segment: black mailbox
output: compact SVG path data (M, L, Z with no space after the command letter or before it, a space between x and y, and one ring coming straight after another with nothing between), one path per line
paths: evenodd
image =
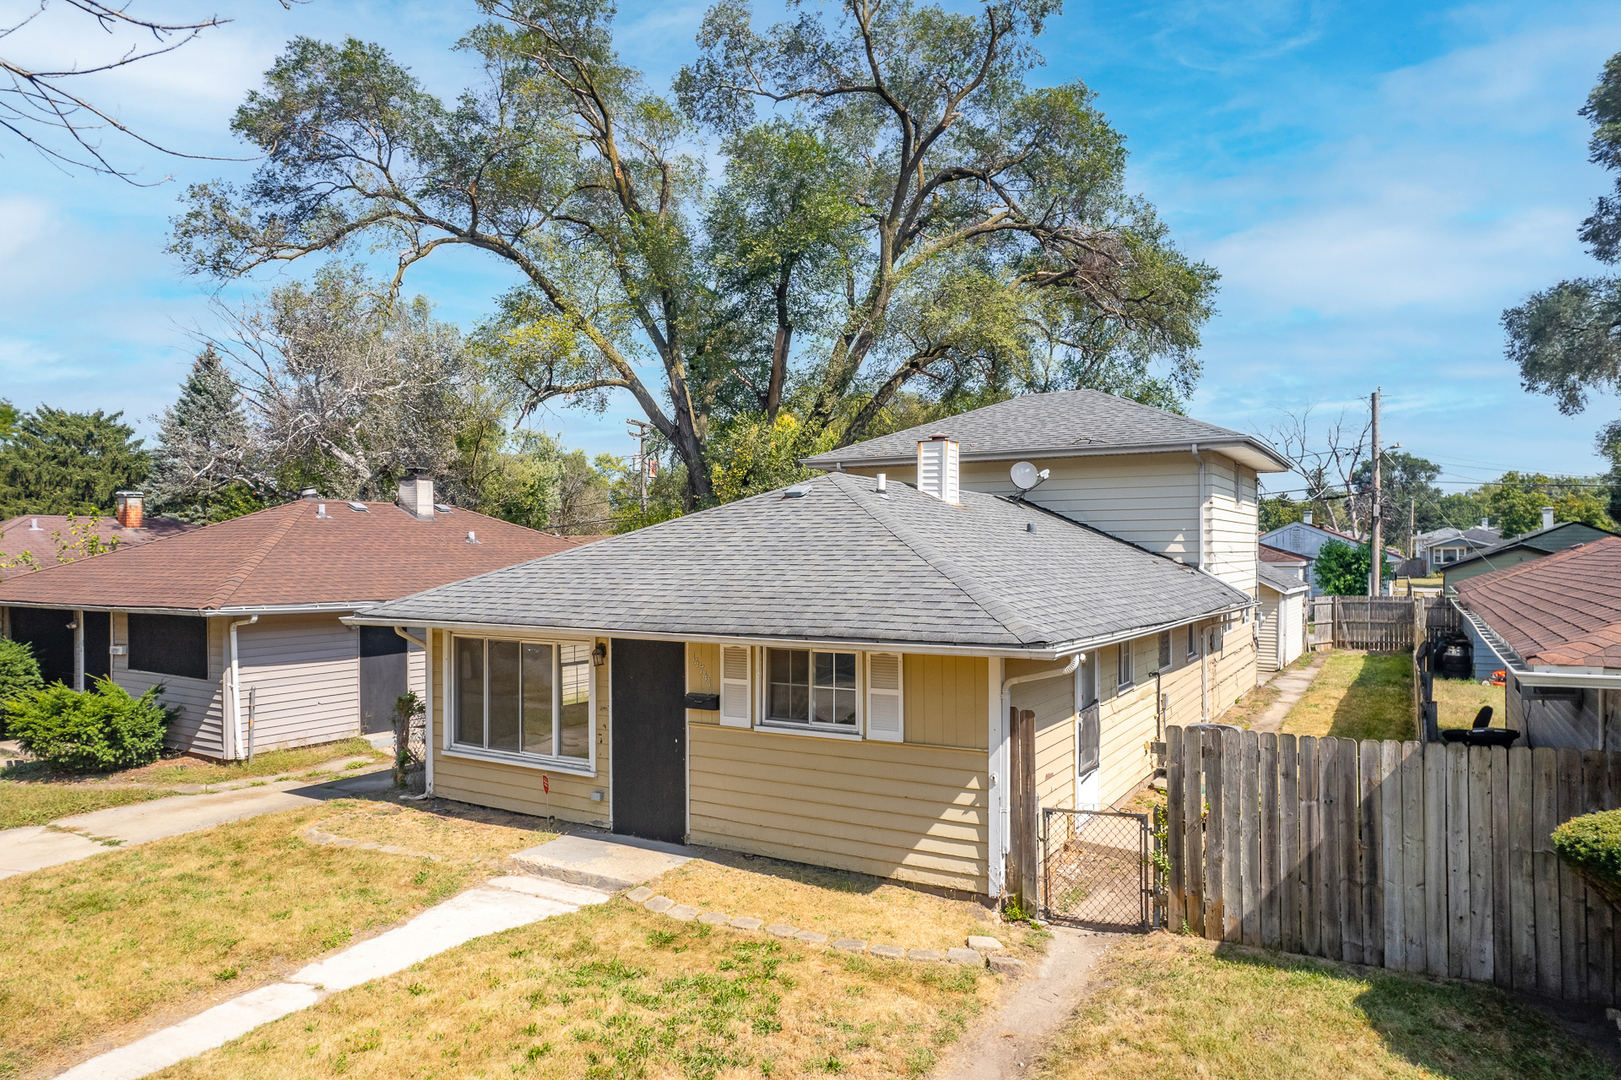
M718 694L708 693L686 693L684 697L685 708L704 711L718 711L720 707L720 699Z

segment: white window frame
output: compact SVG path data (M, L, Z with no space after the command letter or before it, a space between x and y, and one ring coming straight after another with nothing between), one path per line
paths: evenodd
M551 638L494 634L480 635L447 633L446 638L443 723L444 727L443 754L449 756L589 777L597 776L597 684L595 658L591 655L596 645L595 639ZM488 643L498 641L552 646L554 661L554 720L559 738L561 730L562 661L560 647L566 645L583 647L587 650L589 731L588 736L588 757L583 759L553 755L545 756L519 751L500 750L457 742L454 735L459 724L458 705L460 676L456 669L455 653L457 640L484 641L483 691L485 739L487 743L490 705Z
M1189 623L1186 628L1187 632L1186 660L1192 660L1198 658L1200 654L1200 646L1202 642L1202 636L1198 631L1196 624Z
M755 730L842 739L866 739L866 720L865 697L867 692L865 651L804 646L762 646L757 649L756 676L756 717ZM769 653L774 648L796 651L854 654L856 661L856 723L851 727L786 720L775 720L770 717L769 702Z
M1116 697L1136 687L1134 656L1130 641L1119 643L1117 657L1117 674Z

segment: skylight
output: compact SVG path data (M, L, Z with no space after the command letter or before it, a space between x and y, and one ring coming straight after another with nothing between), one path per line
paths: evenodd
M440 513L449 514L452 512L452 508L448 505L440 503L435 503L434 506L435 510Z
M351 501L347 503L352 511L362 513L370 513L368 508L363 502Z

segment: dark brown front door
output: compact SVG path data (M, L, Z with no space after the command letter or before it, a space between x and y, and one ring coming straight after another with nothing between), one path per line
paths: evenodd
M686 829L685 651L683 643L613 639L611 665L612 713L612 812L614 833L679 844L685 841Z

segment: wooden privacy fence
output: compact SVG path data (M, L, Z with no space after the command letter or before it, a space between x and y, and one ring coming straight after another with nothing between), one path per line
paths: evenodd
M1167 727L1167 926L1211 938L1405 971L1474 979L1569 1000L1613 1004L1621 988L1621 959L1615 950L1615 910L1559 862L1549 840L1555 826L1575 815L1612 807L1621 792L1621 754L1541 748L1493 748L1204 730Z
M1309 621L1311 625L1309 644L1383 652L1408 652L1437 631L1457 629L1457 612L1445 598L1385 598L1320 596L1310 599Z

